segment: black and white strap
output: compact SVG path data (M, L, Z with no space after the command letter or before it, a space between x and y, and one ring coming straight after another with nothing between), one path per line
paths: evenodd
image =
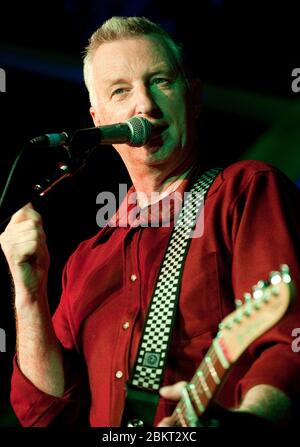
M205 196L214 180L217 175L221 170L220 168L213 168L201 175L194 184L190 192L175 224L160 271L148 313L131 381L129 382L131 386L153 391L158 390L161 385L172 329L174 323L180 287L180 282L187 250L193 234L197 220L204 203Z

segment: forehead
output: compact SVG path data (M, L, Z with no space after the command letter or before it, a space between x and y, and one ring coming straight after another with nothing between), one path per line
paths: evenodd
M175 57L173 52L164 39L160 39L155 36L140 37L127 39L122 39L105 43L99 46L95 53L93 61L93 68L104 81L108 77L110 78L112 74L126 73L126 71L131 71L136 68L147 66L153 70L158 69L174 69L176 64Z

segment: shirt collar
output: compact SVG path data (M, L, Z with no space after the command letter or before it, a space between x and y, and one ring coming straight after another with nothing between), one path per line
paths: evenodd
M164 227L173 226L174 222L178 215L181 209L185 191L189 191L192 185L202 172L197 165L180 184L177 189L155 203L143 208L139 208L136 198L136 192L134 186L131 186L121 204L116 212L105 226L100 230L93 243L92 248L108 238L117 227L129 231L133 228L142 227ZM207 198L213 194L219 187L224 179L221 171L221 175L218 175L208 193Z

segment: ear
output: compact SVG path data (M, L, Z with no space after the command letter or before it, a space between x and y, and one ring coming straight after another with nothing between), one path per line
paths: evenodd
M94 124L96 127L100 125L100 119L97 113L97 112L93 106L91 106L89 110L91 116L93 120Z
M200 79L196 78L195 78L190 81L189 86L191 98L192 105L194 109L196 119L199 115L202 107L202 85Z

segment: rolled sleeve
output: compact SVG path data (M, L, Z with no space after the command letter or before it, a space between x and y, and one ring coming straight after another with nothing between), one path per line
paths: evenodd
M19 367L15 355L12 379L11 398L11 402L15 412L22 426L33 427L44 427L52 425L57 422L58 418L64 413L64 425L72 424L78 415L78 408L76 412L78 405L78 401L81 385L81 381L78 376L68 387L62 397L56 397L45 393L34 386L31 381L26 378Z

